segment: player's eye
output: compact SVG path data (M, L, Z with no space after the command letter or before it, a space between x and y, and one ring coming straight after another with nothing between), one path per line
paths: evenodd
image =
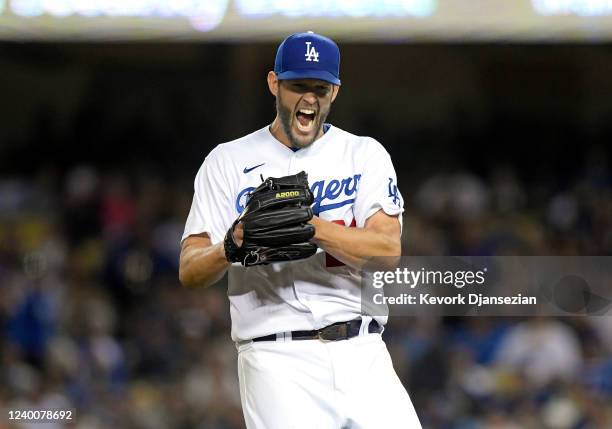
M328 94L330 90L330 88L326 86L321 86L323 87L317 87L316 91L315 92L320 96L324 96Z
M303 94L304 93L311 92L315 94L319 97L324 97L331 91L331 86L312 86L307 84L301 83L293 83L288 87L294 92Z

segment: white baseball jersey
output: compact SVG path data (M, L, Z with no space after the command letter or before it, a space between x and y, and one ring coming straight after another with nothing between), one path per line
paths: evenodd
M397 186L396 174L389 155L382 145L372 138L356 136L330 125L327 132L308 147L295 151L280 143L266 127L239 139L219 145L207 156L195 179L195 193L182 239L194 234L207 233L213 244L222 242L228 229L243 210L247 193L257 187L262 181L261 177L280 177L305 171L314 196L313 212L322 219L353 227L363 227L368 218L381 209L389 215L399 215L400 223L403 210L403 200ZM303 260L244 268L238 262L229 267L228 291L232 323L232 340L239 341L286 331L319 329L336 322L354 319L362 315L359 272L341 263L320 249L315 256ZM386 323L386 317L375 317L382 324Z

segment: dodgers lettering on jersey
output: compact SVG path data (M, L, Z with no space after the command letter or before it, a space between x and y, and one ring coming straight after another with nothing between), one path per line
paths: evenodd
M386 150L374 139L356 136L332 126L327 132L310 146L294 152L275 139L266 127L237 140L217 146L206 158L194 181L195 193L183 236L206 233L213 244L220 243L228 229L243 210L248 194L262 182L261 177L280 177L306 170L314 199L312 207L314 213L325 220L352 227L364 227L366 220L380 210L401 220L403 209L403 199L398 188L394 167ZM238 264L232 264L228 271L228 291L232 321L232 338L237 341L284 331L317 329L336 322L355 318L362 315L359 273L319 249L316 255L304 260L245 268ZM375 317L383 325L386 321L386 317Z
M332 179L327 182L323 179L312 184L310 188L313 193L314 201L312 207L313 213L318 216L322 212L354 203L359 181L361 174L357 174L343 179ZM252 186L250 186L241 190L238 194L235 203L237 214L241 214L245 207L247 195L256 188ZM397 194L397 185L394 190ZM389 195L395 198L395 195Z

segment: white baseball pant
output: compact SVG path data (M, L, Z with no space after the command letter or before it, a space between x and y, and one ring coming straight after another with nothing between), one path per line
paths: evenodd
M310 340L249 342L238 347L238 368L242 407L247 429L422 429L408 394L395 373L390 356L380 334L363 334L350 339L330 342Z

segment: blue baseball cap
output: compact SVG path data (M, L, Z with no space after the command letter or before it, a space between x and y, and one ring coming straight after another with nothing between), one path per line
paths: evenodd
M276 56L274 70L279 80L304 79L317 79L326 81L336 85L342 84L339 78L340 50L334 41L324 36L310 32L296 33L288 37L279 45Z

